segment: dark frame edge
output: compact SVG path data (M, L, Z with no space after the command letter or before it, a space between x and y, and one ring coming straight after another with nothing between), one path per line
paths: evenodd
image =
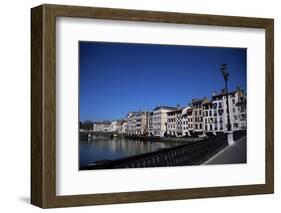
M167 190L149 191L122 192L118 193L98 194L80 195L58 196L54 197L54 199L43 208L51 208L74 207L80 206L99 205L121 204L128 203L153 202L169 201L178 200L196 199L211 198L222 197L243 196L265 194L271 194L272 192L268 188L267 184L260 184L256 185L247 185L243 186L239 185L235 186L228 186L214 187L200 188L178 189Z
M43 110L42 103L42 93L43 89L42 84L43 62L43 7L42 5L31 9L31 204L35 205L39 207L43 207L44 199L43 176L43 172L42 161L43 157L42 122L42 114Z
M266 51L266 56L265 60L266 62L265 66L266 66L265 76L266 82L265 81L266 91L266 109L266 118L265 116L266 132L265 138L266 144L265 150L266 156L266 181L267 189L269 193L274 193L274 19L269 19L266 26L265 38L266 48L265 53Z
M56 159L55 144L56 106L56 95L55 91L56 87L55 68L55 18L45 4L31 9L31 112L32 116L31 117L31 204L43 208L47 208L56 197L56 180L55 176L56 172Z

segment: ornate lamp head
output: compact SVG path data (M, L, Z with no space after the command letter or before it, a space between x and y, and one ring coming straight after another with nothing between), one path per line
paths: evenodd
M229 73L227 71L227 64L222 64L220 69L223 76L226 82L227 80L228 82L229 77Z

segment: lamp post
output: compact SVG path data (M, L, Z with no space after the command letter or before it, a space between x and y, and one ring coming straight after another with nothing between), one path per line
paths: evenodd
M230 118L229 109L229 103L228 90L227 83L229 79L229 74L227 70L227 64L222 64L220 69L224 79L225 83L225 94L226 98L227 118L227 127L228 143L229 145L233 145L234 143L233 136L233 132L231 128Z

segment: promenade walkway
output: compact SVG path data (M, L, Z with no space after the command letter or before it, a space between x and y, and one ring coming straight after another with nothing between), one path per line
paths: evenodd
M246 163L247 157L247 149L246 136L244 136L236 141L234 145L230 146L227 147L215 155L205 162L204 161L203 165L225 164L245 163Z

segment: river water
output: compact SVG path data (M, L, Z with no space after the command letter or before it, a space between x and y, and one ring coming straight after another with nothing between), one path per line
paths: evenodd
M113 138L99 137L89 141L85 141L81 140L79 144L79 162L80 166L85 166L96 161L103 160L113 160L117 159L149 152L155 151L162 148L167 148L175 146L182 144L177 142L159 142L141 141L122 138Z

